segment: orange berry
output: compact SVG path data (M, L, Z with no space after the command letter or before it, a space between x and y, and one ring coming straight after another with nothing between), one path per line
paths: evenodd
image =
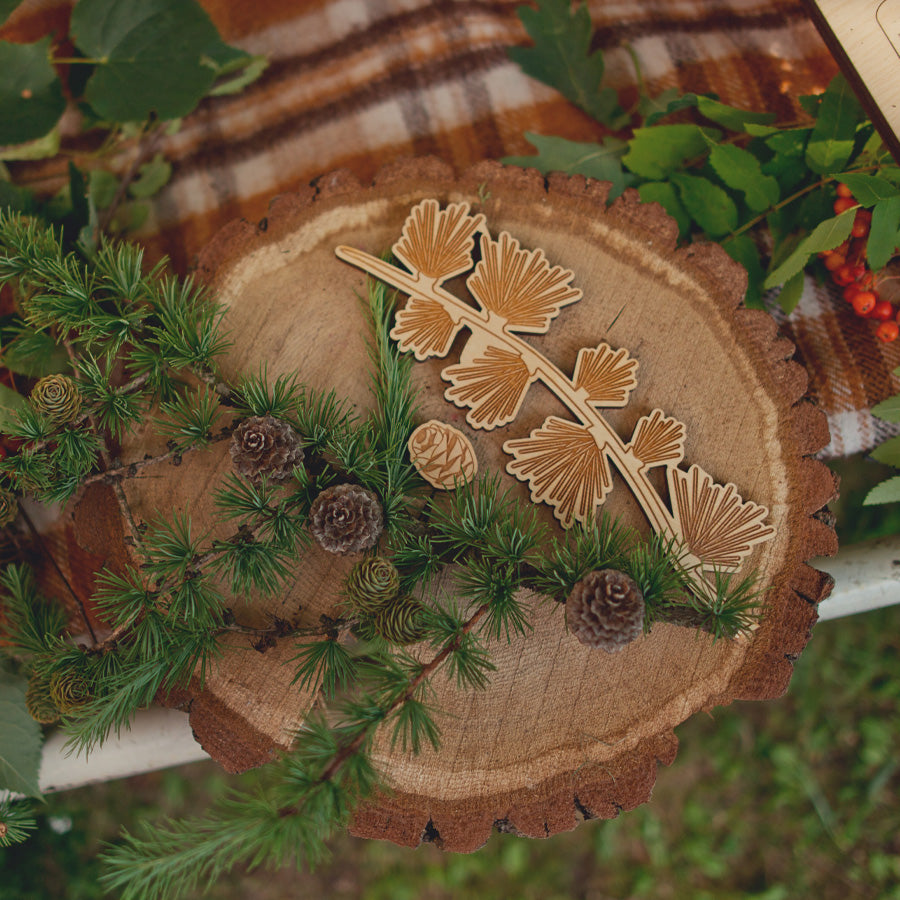
M858 205L856 200L851 197L838 197L838 199L834 201L833 208L836 215L841 213Z
M894 317L894 308L892 303L888 300L878 300L869 315L870 318L881 321L886 321Z
M855 267L845 263L832 272L832 278L837 285L846 286L856 280Z
M845 264L846 259L843 255L832 251L828 254L826 256L824 260L824 267L830 271L833 271Z
M860 316L865 317L871 313L877 302L877 298L874 293L867 291L859 291L851 301L855 312Z
M848 303L852 303L854 296L861 291L861 287L856 283L852 283L844 288L842 293L843 297Z
M842 183L838 183L836 187L836 192L838 197L845 198L850 198L853 196L850 188L846 184Z
M894 320L881 322L876 331L876 336L882 341L886 343L893 342L900 334L900 325Z

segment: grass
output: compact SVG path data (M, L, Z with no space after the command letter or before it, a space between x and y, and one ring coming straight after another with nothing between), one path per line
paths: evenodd
M586 822L573 831L540 842L497 833L479 853L453 856L427 844L415 850L344 836L333 844L333 859L314 872L235 873L207 895L213 900L320 900L600 900L648 898L655 900L795 900L900 900L900 756L900 605L819 625L798 662L788 695L774 702L737 704L688 721L677 730L682 746L673 767L662 770L651 802L610 822ZM131 830L140 819L200 811L232 781L210 762L50 796L36 837L0 855L0 900L100 899L96 856L103 842L115 840L122 825ZM900 508L861 506L866 488L892 472L858 459L839 463L844 498L835 507L843 542L900 532Z

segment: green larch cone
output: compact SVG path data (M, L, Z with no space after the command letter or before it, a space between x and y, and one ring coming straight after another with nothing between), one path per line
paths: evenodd
M50 679L33 673L28 680L25 697L26 707L33 719L42 724L52 724L59 720L60 714L50 694Z
M76 710L91 700L92 696L88 682L79 672L73 671L56 672L50 679L50 697L60 713L64 714Z
M58 424L62 424L73 421L80 412L82 400L80 392L74 381L66 375L55 374L41 378L35 385L30 395L30 400L35 409Z
M423 619L425 608L421 602L410 595L406 595L397 599L381 610L374 618L374 626L377 633L387 641L397 644L409 644L420 640L425 634Z
M393 599L397 596L399 589L399 572L389 560L379 556L374 556L359 561L350 572L346 586L346 594L356 612L364 616L374 616Z
M18 505L16 496L7 490L0 489L0 527L4 527L14 521L18 514Z

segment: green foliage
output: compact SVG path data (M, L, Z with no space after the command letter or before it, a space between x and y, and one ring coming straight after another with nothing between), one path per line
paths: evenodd
M581 4L573 12L569 0L543 0L536 9L524 6L518 8L518 15L535 45L531 48L514 47L507 50L509 57L531 76L555 88L599 122L620 121L623 115L615 91L608 87L601 86L605 68L602 50L590 52L591 31L589 13L585 4Z
M40 727L28 712L25 701L26 681L0 669L0 788L32 797L41 796L38 782L42 737ZM2 809L0 809L0 820L2 820Z
M26 840L30 834L37 826L34 807L31 803L4 798L0 800L0 823L3 827L0 837L0 848L6 848L15 844L19 844Z
M868 260L874 272L887 265L900 241L900 197L890 155L875 135L845 79L838 75L820 97L800 98L812 121L808 128L773 126L774 115L732 108L712 96L685 94L669 89L652 98L646 93L636 54L630 50L637 74L639 100L627 114L620 114L612 97L593 113L600 123L621 133L590 143L575 143L556 137L525 134L538 151L534 156L506 158L505 163L533 167L545 174L555 171L581 174L611 182L610 201L627 186L637 187L643 201L660 203L677 223L681 240L702 236L719 242L749 273L745 304L762 307L764 291L783 286L777 301L788 314L798 303L803 286L801 273L816 266L816 254L839 246L849 235L855 212L832 216L833 184L839 180L849 185L862 206L873 208ZM591 22L584 6L572 13L564 0L538 0L536 10L522 6L518 12L536 47L511 49L510 55L526 73L555 88L584 109L586 95L609 97L603 85L602 51L592 51ZM704 121L669 123L664 120L679 111L723 127L725 131L708 127Z
M40 137L52 129L63 113L65 104L62 88L49 59L51 38L47 37L32 44L13 44L0 41L0 71L5 72L0 87L0 144L20 144Z
M3 635L3 651L8 653L41 654L50 650L56 637L63 631L66 623L66 614L58 605L49 601L38 592L32 571L23 563L6 565L0 572L0 585L4 620L0 629Z

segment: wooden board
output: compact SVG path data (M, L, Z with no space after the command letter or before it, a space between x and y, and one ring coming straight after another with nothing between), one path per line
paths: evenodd
M264 363L271 377L289 371L316 388L332 388L362 409L369 407L365 324L358 297L364 290L364 274L334 256L338 243L379 254L394 243L412 206L424 198L471 204L496 234L505 229L526 247L542 247L551 263L572 269L585 299L562 312L547 335L528 335L528 342L569 372L584 346L625 346L639 362L638 382L628 406L607 413L613 427L630 434L640 417L659 407L686 425L685 456L767 509L776 537L755 548L749 560L769 588L767 614L751 639L715 642L688 629L662 624L615 656L589 649L565 632L561 607L535 602L533 634L491 647L497 668L488 691L464 694L444 680L437 683L443 741L440 753L401 754L380 740L374 753L395 793L358 812L353 832L411 845L434 839L450 850L472 850L483 844L494 827L540 837L573 827L583 817L611 817L648 799L658 762L671 763L678 745L672 729L695 712L737 699L771 698L782 694L831 580L804 561L836 550L834 530L815 515L836 494L832 473L810 457L829 440L824 416L803 397L808 379L767 314L740 308L745 274L714 244L676 249L677 227L656 204L642 205L633 191L606 207L608 185L484 163L458 176L436 160L418 160L387 168L369 188L339 171L302 192L277 198L262 223L233 222L204 250L197 271L228 308L227 322L236 341L227 361L231 372L254 370ZM190 710L192 726L202 746L232 772L264 761L276 747L285 747L314 699L291 687L293 640L283 640L261 653L237 638L204 692L188 689L174 699ZM534 387L513 423L488 431L469 428L464 412L445 400L440 359L415 364L414 379L421 392L420 421L438 419L460 430L472 441L480 472L505 471L504 440L527 435L550 415L564 412L551 393ZM126 489L138 521L161 510L188 510L199 527L211 514L211 489L230 465L225 444L185 458L181 466L128 481ZM273 615L307 625L333 609L341 579L352 561L312 548L304 558L289 589L273 601L250 597L234 608L241 621L266 623ZM605 506L645 530L643 515L627 491L612 491ZM141 438L124 449L126 460L157 449ZM523 502L529 502L528 486L503 473ZM552 511L540 513L555 528Z

